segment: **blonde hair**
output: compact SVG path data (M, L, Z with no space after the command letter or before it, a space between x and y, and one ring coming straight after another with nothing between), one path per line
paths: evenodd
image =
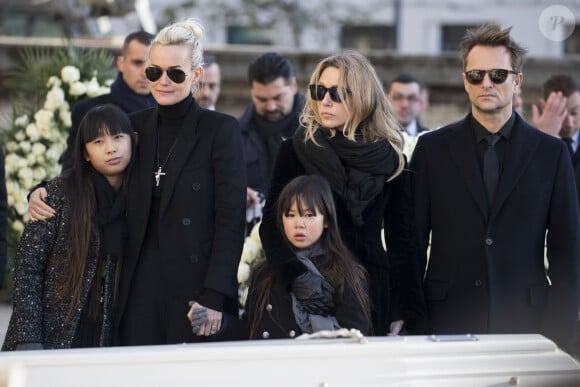
M200 41L203 36L204 29L201 23L196 19L186 19L186 20L174 23L163 28L156 36L153 40L151 46L158 45L185 45L190 47L191 52L190 56L191 68L192 72L197 68L203 65L203 48Z
M399 124L396 119L374 68L367 58L355 51L345 51L345 52L327 57L318 64L311 77L310 84L318 85L321 75L326 68L331 67L337 68L340 72L337 88L348 117L342 129L344 136L353 141L365 143L387 140L396 152L399 158L399 165L395 173L389 178L389 182L401 173L405 165L405 157L403 153L403 138ZM317 144L314 135L322 127L317 104L311 97L310 93L306 93L306 102L300 120L306 131L305 141L309 140Z

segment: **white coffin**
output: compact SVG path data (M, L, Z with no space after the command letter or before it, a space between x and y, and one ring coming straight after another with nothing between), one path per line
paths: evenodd
M29 386L55 387L130 386L140 387L157 386L269 386L297 386L320 387L355 386L556 386L580 386L580 364L541 335L481 335L474 341L434 341L428 336L371 338L364 342L348 339L282 340L93 349L12 352L0 354L0 386L18 387Z

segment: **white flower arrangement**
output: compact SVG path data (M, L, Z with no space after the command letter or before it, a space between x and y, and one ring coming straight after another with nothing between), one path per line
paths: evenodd
M95 73L89 80L81 80L81 71L75 66L67 65L61 68L59 76L54 75L49 77L46 84L48 90L40 108L35 112L26 113L13 117L12 127L9 131L4 144L5 150L5 168L9 215L9 240L12 245L18 241L26 223L28 207L27 196L31 188L42 181L53 178L59 174L61 169L59 158L65 149L68 130L71 125L71 105L82 98L110 92L109 86L113 79L107 80L104 85L99 85Z
M250 234L245 240L237 274L240 291L240 305L244 306L247 298L251 273L254 266L259 262L265 259L265 255L259 235L259 230L260 222L254 225Z

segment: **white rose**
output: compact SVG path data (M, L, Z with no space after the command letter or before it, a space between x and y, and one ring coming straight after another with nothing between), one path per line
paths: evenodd
M45 169L43 168L37 167L39 168L34 168L33 172L33 176L35 181L40 181L44 180L47 175Z
M26 161L28 166L36 164L36 162L37 156L31 153L28 153L26 156Z
M244 283L249 280L250 272L250 267L249 265L244 263L240 263L238 267L238 271L237 275L238 281L240 284Z
M43 155L46 150L47 149L45 145L41 143L34 143L36 144L32 145L32 154L37 155Z
M243 247L241 258L241 261L250 264L252 264L260 254L261 250L261 246L247 237Z
M18 127L26 127L28 124L29 123L29 119L28 115L24 115L17 117L14 121L14 125Z
M55 111L65 100L65 95L63 90L59 87L54 87L48 91L44 105L44 109L51 111Z
M32 147L30 142L26 141L24 141L20 143L20 146L21 150L27 153L30 151L31 147Z
M6 186L7 194L9 197L13 195L15 193L16 189L15 183L11 180L7 179L6 182Z
M46 156L48 159L57 160L60 156L62 152L59 145L57 144L52 144L46 153Z
M14 203L13 207L14 207L19 215L24 215L27 213L28 207L27 203L24 201L19 201L15 203Z
M95 76L90 81L86 83L86 93L88 97L93 97L97 96L101 94L101 87L98 82Z
M5 146L7 151L10 152L14 152L18 149L20 148L18 144L19 143L17 143L13 141L10 141L5 144Z
M66 83L72 84L74 82L78 81L80 78L80 73L79 69L74 66L69 65L62 68L61 72L61 76L62 80Z
M23 131L19 131L14 135L15 140L20 141L21 141L25 140L26 136L26 133Z
M44 139L51 140L54 136L55 135L54 131L47 127L41 126L38 127L39 135L40 137Z
M79 81L72 83L69 89L69 93L73 96L79 96L84 95L87 91L87 86L82 82Z
M48 110L42 109L40 109L34 116L36 125L40 127L47 128L51 128L53 125L53 120L54 116L53 112Z
M38 129L34 123L30 123L26 128L26 133L29 139L34 142L39 140L40 136Z
M53 86L60 87L62 83L60 79L59 78L55 76L51 76L47 82L47 86L50 87L55 87Z
M68 128L72 126L71 112L69 111L68 106L65 108L61 108L59 112L59 115L62 122L65 127Z
M28 163L26 159L22 157L18 157L16 160L16 163L14 164L15 168L15 171L17 171L23 168L27 167Z
M21 234L24 230L24 225L20 220L16 220L12 222L12 229L18 233Z
M5 156L5 163L6 167L14 166L16 165L19 158L19 156L13 153L10 153Z

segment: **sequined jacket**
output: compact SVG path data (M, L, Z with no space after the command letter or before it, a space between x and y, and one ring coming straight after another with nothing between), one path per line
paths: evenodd
M14 263L13 279L14 285L13 309L2 351L15 350L18 344L41 343L45 349L70 348L78 326L83 308L87 301L92 282L97 273L98 257L100 245L99 232L95 232L91 240L81 297L70 319L66 317L69 304L68 300L58 295L57 289L65 278L66 269L65 254L68 244L68 226L71 218L69 205L64 198L63 181L60 177L47 182L46 188L48 193L47 203L56 210L56 216L45 221L29 222L26 227L19 243ZM100 345L106 345L110 343L115 262L112 257L107 257L104 264L103 299L104 312L100 340Z

